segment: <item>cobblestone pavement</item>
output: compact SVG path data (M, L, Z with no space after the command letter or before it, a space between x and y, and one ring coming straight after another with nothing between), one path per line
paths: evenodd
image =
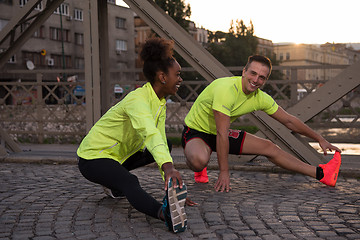
M0 163L0 239L110 239L270 239L360 239L360 179L339 177L336 188L328 187L311 178L300 175L231 171L232 189L229 193L216 193L213 188L217 175L217 170L209 170L210 184L195 184L192 179L192 172L184 169L180 170L188 186L189 195L199 205L195 207L187 207L188 228L184 233L174 234L167 231L163 222L146 216L133 209L125 199L112 199L105 196L101 187L89 182L82 177L75 165L59 165L7 163ZM156 198L161 200L164 194L162 190L163 185L157 169L147 167L134 171L144 188Z

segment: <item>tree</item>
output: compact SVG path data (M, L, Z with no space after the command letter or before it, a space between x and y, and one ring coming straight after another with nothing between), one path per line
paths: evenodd
M184 0L154 0L157 5L161 8L172 18L183 28L187 31L189 31L189 19L191 15L191 9L190 4L185 4ZM183 79L190 80L199 80L204 78L197 72L182 72L181 75ZM183 67L190 67L190 65L175 51L174 56L179 63ZM185 87L181 87L177 93L177 94L183 98L184 98L191 92ZM178 101L175 96L169 97L174 101ZM200 90L197 91L200 93ZM190 99L193 100L195 99Z
M251 21L250 23L250 27L248 27L244 24L243 20L236 20L236 22L232 21L230 27L229 32L220 34L219 32L209 33L209 39L210 43L208 47L209 52L218 60L225 66L244 66L246 63L249 56L255 54L257 49L258 41L254 34L254 27Z
M155 0L155 3L161 8L171 17L181 26L185 29L188 30L189 25L189 21L186 19L191 17L191 9L190 4L185 5L185 4L184 0Z
M225 66L243 66L247 63L248 57L257 53L258 39L254 34L254 26L251 20L249 26L246 26L242 20L236 20L235 23L232 19L228 33L220 32L209 32L209 44L207 49L213 56ZM276 71L271 74L270 79L281 79L281 72ZM271 60L273 65L279 65L274 54L266 56ZM234 75L241 75L241 72L233 72ZM268 87L270 92L270 87Z
M227 33L220 31L213 32L209 31L208 32L208 41L211 42L220 42L225 40Z

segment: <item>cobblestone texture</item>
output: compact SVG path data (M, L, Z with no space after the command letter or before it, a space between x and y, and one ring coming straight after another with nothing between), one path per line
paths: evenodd
M35 240L62 239L142 239L243 239L250 240L302 239L327 239L331 240L346 239L360 239L360 179L339 177L336 188L327 187L313 179L300 175L231 171L232 189L229 193L219 193L212 190L217 176L217 170L209 171L210 184L195 184L192 179L192 172L188 170L180 170L188 187L190 198L200 205L193 207L187 207L188 229L184 233L174 234L167 231L163 222L146 216L133 209L125 199L120 200L109 198L102 192L102 188L85 180L80 174L76 165L60 165L1 163L0 168L0 239L31 239ZM133 172L138 176L143 187L160 201L164 194L161 190L163 186L159 173L155 168L142 168Z

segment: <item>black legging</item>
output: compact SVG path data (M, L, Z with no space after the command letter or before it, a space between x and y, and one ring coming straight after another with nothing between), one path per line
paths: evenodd
M146 150L143 152L137 152L128 159L122 165L118 162L112 159L103 158L99 159L87 160L79 157L79 164L78 162L79 169L83 176L90 181L104 186L110 189L118 191L123 193L134 208L143 213L155 218L159 218L158 214L162 204L156 200L141 188L137 177L129 172L131 170L155 162L153 156ZM168 141L169 150L171 151L171 143Z

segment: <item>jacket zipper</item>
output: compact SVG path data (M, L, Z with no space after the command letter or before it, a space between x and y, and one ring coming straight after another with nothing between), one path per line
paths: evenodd
M101 150L99 153L101 153L105 150L110 149L114 147L119 143L117 141L115 144L107 148Z

